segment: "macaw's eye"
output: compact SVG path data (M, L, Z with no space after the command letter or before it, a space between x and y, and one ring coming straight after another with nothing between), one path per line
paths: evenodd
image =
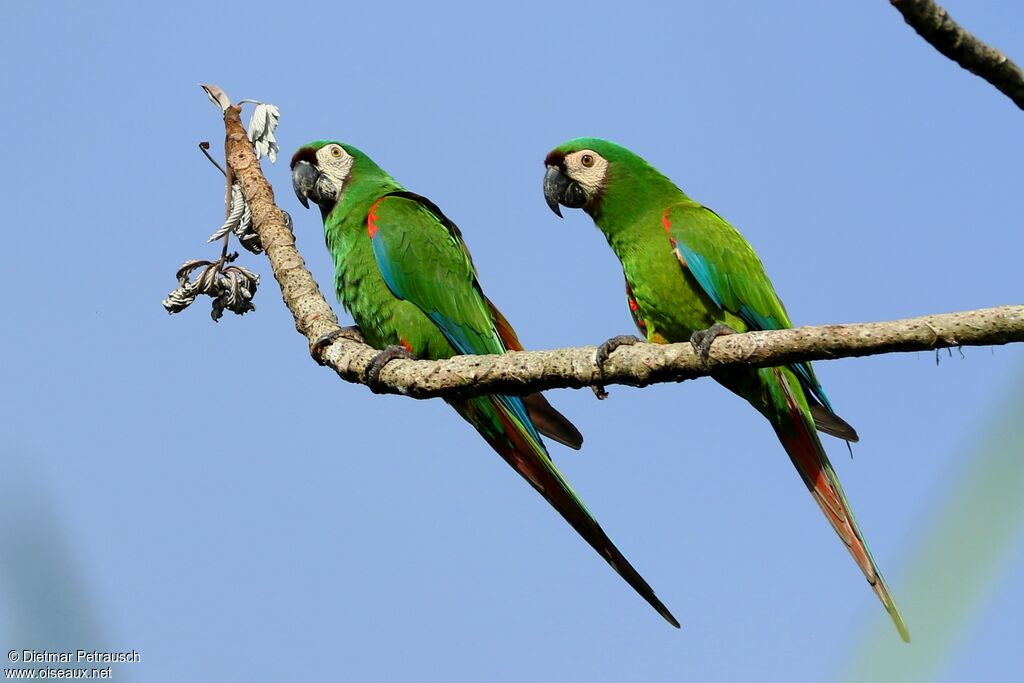
M591 168L594 164L594 157L589 154L584 154L581 158L581 163L584 167Z
M342 153L342 152L341 148L337 146L333 146L330 151L331 155L335 158L337 158L341 157Z

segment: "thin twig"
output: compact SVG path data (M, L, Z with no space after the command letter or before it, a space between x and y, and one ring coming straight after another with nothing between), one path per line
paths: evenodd
M1011 99L1019 108L1024 109L1024 72L1002 52L984 43L954 21L945 9L930 0L890 0L891 4L901 13L908 24L938 51L964 68L987 81Z
M212 156L208 150L210 145L208 141L203 141L198 144L199 148L207 158L224 176L228 183L226 202L226 217L229 216L232 208L231 201L231 188L232 186L229 174ZM221 253L219 260L213 264L219 272L221 268L229 262L228 257L228 250L230 243L230 231L224 234Z
M232 209L232 189L234 181L234 173L231 168L229 163L225 174L226 184L225 209L225 220L229 219ZM222 265L227 256L231 233L230 230L223 236L223 243L221 255L221 261Z
M199 148L211 163L227 178L227 173L224 169L212 156L209 152L210 143L207 141L203 141L198 144Z
M228 173L212 156L208 150L210 145L208 141L204 141L199 143L198 147L211 163L224 175L226 180L229 179ZM230 231L224 235L220 259L217 263L218 268L222 267L226 262L229 245ZM226 202L226 211L228 216L230 216L231 208L231 184L229 181L228 186L228 194Z

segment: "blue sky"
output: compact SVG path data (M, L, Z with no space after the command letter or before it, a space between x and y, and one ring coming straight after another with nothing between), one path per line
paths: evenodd
M462 228L486 290L533 349L592 343L632 330L617 262L587 217L575 211L559 222L545 207L540 187L546 150L570 137L598 134L633 148L739 228L756 247L796 324L876 320L1021 302L1021 111L998 92L937 54L883 0L843 7L813 3L516 3L502 6L314 3L162 3L159 9L114 3L8 4L0 44L5 139L2 362L0 641L12 648L138 649L142 661L114 671L131 680L834 680L863 656L888 618L815 506L762 417L710 380L613 391L602 404L588 391L554 391L550 397L587 436L580 454L552 445L552 455L606 529L684 625L669 628L445 404L375 396L311 363L262 256L241 259L264 276L254 314L211 322L205 302L173 318L160 307L181 261L216 253L203 242L223 217L223 182L195 146L224 139L218 114L195 84L217 82L234 98L258 98L280 106L282 155L315 138L334 137L361 147L410 189L431 197ZM851 461L840 441L826 442L864 531L915 636L880 681L930 647L942 650L942 665L900 679L1015 681L1020 674L1024 578L1020 509L993 495L967 527L967 538L995 539L988 550L953 541L934 556L938 569L991 556L965 608L941 610L946 591L919 596L927 538L947 538L939 522L961 505L961 488L997 426L1020 424L1024 349L1003 347L940 355L922 353L820 363L817 369L836 407L862 434ZM948 2L954 18L1022 61L1024 9L1018 2ZM328 291L332 272L317 213L300 209L282 163L265 169L314 275ZM930 626L955 619L955 637L942 641Z

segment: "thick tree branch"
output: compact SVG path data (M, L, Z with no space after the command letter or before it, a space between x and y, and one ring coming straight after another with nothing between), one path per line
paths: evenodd
M986 80L1014 101L1020 109L1024 109L1024 72L1003 53L985 44L954 21L945 9L930 0L890 0L891 4L902 14L906 22L918 32L921 36L941 53L964 68Z
M225 152L229 167L242 185L243 193L253 213L253 223L270 262L274 276L281 287L283 299L294 317L297 330L312 341L322 335L339 329L338 320L333 310L324 297L296 248L290 222L276 205L272 188L263 175L252 145L240 120L240 106L228 106L224 111L226 130Z
M623 384L641 387L658 382L682 381L708 375L715 370L740 366L771 366L802 360L816 360L926 350L957 346L992 345L1024 341L1024 306L1000 307L887 322L821 326L723 336L714 341L708 363L705 367L688 342L668 345L642 344L621 347L611 355L601 380L594 364L595 347L591 346L542 351L516 352L498 356L460 356L444 361L392 361L379 376L392 391L418 398L466 396L488 393L526 394L553 388L577 388L599 384ZM362 382L362 372L374 352L361 344L345 341L332 345L325 355L326 362L348 381Z
M622 384L642 386L660 382L681 381L711 374L715 370L739 366L772 366L800 360L816 360L935 349L957 346L993 345L1024 341L1024 306L1017 305L878 323L822 326L724 336L715 341L706 367L688 343L667 345L643 344L621 347L612 354L600 379L594 362L595 346L483 356L460 356L441 361L394 360L380 374L384 390L419 398L470 396L496 392L521 395L552 388L578 388L600 384ZM238 107L230 106L223 112L226 126L226 157L242 187L253 214L253 221L296 326L312 346L321 336L340 330L338 321L296 248L288 220L275 203L272 189L264 177L240 120ZM345 381L365 384L366 369L378 350L341 336L321 352L318 361L332 368Z

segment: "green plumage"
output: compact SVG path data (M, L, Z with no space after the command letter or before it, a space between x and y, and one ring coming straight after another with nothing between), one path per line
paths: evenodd
M400 190L400 186L382 171L370 175L357 162L343 198L325 218L324 229L326 243L335 265L335 289L337 297L359 326L365 339L370 345L380 349L406 342L415 356L425 358L446 358L456 354L451 345L415 304L397 298L391 294L377 266L367 232L367 214L372 203L388 192ZM359 175L368 175L368 181L361 182Z
M368 343L379 349L400 345L420 359L443 359L458 354L496 354L521 347L511 326L482 293L473 264L457 227L430 200L407 191L356 147L322 140L300 149L292 160L293 182L301 201L312 197L322 208L326 241L335 263L335 284L338 298L355 319ZM526 397L492 396L447 401L522 476L665 618L675 626L679 625L647 584L613 544L549 458L539 431L577 449L582 440L575 428L538 394Z
M621 146L596 138L579 138L557 147L548 156L544 193L555 212L558 204L587 210L622 263L634 321L650 343L686 342L695 333L719 323L738 331L791 328L791 322L755 251L736 229L711 210L690 199L682 190L643 159ZM809 363L800 363L785 367L717 372L714 378L749 402L768 419L808 488L882 601L904 639L909 640L908 632L861 534L840 485L816 433L816 428L849 440L857 440L856 432L835 414Z

